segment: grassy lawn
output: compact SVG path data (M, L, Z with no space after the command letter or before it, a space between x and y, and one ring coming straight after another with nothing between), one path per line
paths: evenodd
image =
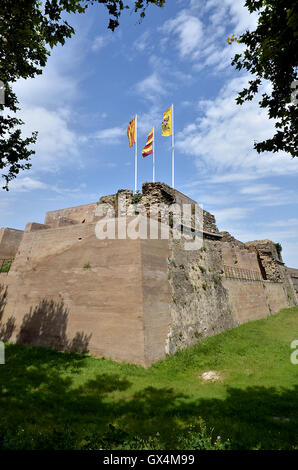
M41 348L6 345L6 364L0 366L0 448L100 448L117 448L130 439L132 447L179 448L195 448L200 440L202 447L216 448L224 443L234 449L298 449L298 366L290 362L291 342L298 337L298 308L292 308L258 321L249 323L205 340L193 347L162 360L146 370L140 367L82 355L61 353ZM204 382L201 377L202 373L211 370L217 371L222 378L215 382Z

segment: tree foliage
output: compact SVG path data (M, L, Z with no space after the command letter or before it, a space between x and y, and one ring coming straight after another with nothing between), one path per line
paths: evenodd
M4 103L0 101L0 171L6 184L2 188L8 190L8 184L22 170L30 168L30 158L35 152L32 148L37 138L37 132L33 133L30 137L24 138L20 128L24 123L17 118L18 102L16 95L12 92L12 84L21 78L26 79L40 75L47 62L51 49L58 44L62 44L75 33L74 28L62 17L66 13L83 13L92 5L101 4L106 8L110 16L108 28L113 31L118 27L121 14L124 9L130 9L139 14L141 19L145 16L146 8L151 4L162 7L166 0L135 0L130 7L124 0L46 0L43 5L40 0L2 0L0 14L0 86L3 85L5 92L5 99Z
M293 157L298 157L298 112L297 108L298 86L298 13L296 0L246 0L245 5L250 13L258 12L258 25L254 31L247 31L237 38L233 36L226 41L230 42L236 41L247 46L243 54L236 54L231 63L239 70L245 69L254 75L247 86L239 93L236 102L241 105L246 101L250 101L257 95L264 80L268 80L272 87L271 92L264 92L259 102L260 108L267 108L269 118L275 120L275 134L262 142L255 142L254 146L258 153L266 151L273 152L284 151L289 153Z

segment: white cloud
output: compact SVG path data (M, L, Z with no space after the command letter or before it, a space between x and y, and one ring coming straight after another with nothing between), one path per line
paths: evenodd
M240 191L240 193L247 195L256 195L263 194L265 191L266 193L268 192L280 190L280 188L276 186L269 184L256 184L254 185L246 186L241 188Z
M241 180L234 179L230 181L228 185L221 181L218 185L214 185L214 180L210 181L208 177L197 181L196 180L180 186L180 189L186 191L188 195L192 197L200 203L210 206L215 210L224 205L234 205L236 199L238 204L243 204L252 208L285 206L297 204L295 190L282 188L269 183L253 184L249 186L241 186ZM212 183L212 190L210 190L210 182Z
M81 35L76 35L63 46L57 46L53 49L45 67L43 69L43 73L31 79L20 79L12 86L19 100L22 108L38 106L43 106L52 109L61 108L65 103L69 103L80 99L83 95L84 91L81 83L89 72L85 69L80 68L86 54L86 39L84 33L79 34Z
M153 126L160 126L161 117L162 115L162 111L160 107L156 105L153 105L148 111L144 113L140 113L138 120L138 132L142 135L147 135L150 130L151 130Z
M45 177L47 172L58 174L61 180L68 177L67 169L83 168L89 157L83 149L95 142L90 139L90 132L82 131L86 122L96 122L91 112L81 105L83 98L88 97L88 89L81 85L90 73L90 68L81 66L86 58L86 50L90 53L90 23L87 22L87 27L83 26L75 36L63 46L54 48L42 75L31 79L18 81L14 86L14 90L19 98L21 110L17 115L26 123L22 128L23 136L29 136L34 130L38 131L37 143L34 147L36 154L31 157L32 168L23 174L31 176L32 180L24 180L21 173L11 184L12 191L26 191L37 189ZM107 116L103 109L96 117L98 122ZM59 191L58 187L49 186L48 190ZM120 36L111 34L111 40ZM105 36L106 41L110 40L108 32ZM97 47L101 44L97 36Z
M245 0L237 0L237 3L233 0L221 0L220 6L217 0L208 0L205 6L205 11L210 13L210 10L214 12L211 15L211 21L214 26L227 23L227 17L234 28L232 32L236 34L241 34L247 29L251 30L255 28L257 23L257 13L250 14L248 10L245 6ZM191 3L195 4L199 2L195 0Z
M260 178L262 178L262 175L256 175L255 173L235 172L228 173L224 174L212 175L208 178L208 182L212 184L227 183L236 183L242 181L249 181L254 180Z
M205 205L216 207L226 205L232 205L234 202L234 196L224 191L208 191L205 187L205 191L199 191L196 189L186 189L186 194L191 197L198 202L198 204L204 208ZM202 186L202 181L201 181L199 186ZM183 189L183 186L179 188L179 189Z
M203 27L201 21L195 16L186 10L182 10L175 18L166 21L161 29L161 31L168 35L172 33L178 37L176 44L178 50L181 57L184 58L188 56L197 56L198 48L201 43L203 35ZM168 37L167 42L170 41Z
M49 188L48 184L44 183L38 179L26 176L26 177L19 178L12 181L11 182L9 186L11 193L18 192L26 192L34 190L47 189Z
M108 128L100 130L99 131L95 133L94 138L101 141L102 143L114 145L120 143L121 139L125 137L126 134L124 128L120 127L111 127L113 128Z
M103 49L107 46L113 41L117 39L119 36L119 34L111 32L110 34L106 33L102 35L97 35L93 40L91 45L91 49L93 52L97 52Z
M250 211L251 209L240 207L229 207L231 208L218 209L214 210L214 214L216 218L217 223L224 223L228 222L232 220L238 220L245 219Z
M79 148L85 137L74 131L74 122L80 118L75 109L76 102L80 100L84 93L81 84L87 72L78 71L85 54L86 39L83 32L80 36L76 35L62 47L58 46L53 50L42 75L26 80L20 80L13 86L19 100L21 111L17 114L26 124L21 128L24 136L29 136L34 131L38 131L37 143L34 147L36 154L31 157L32 167L29 174L34 176L35 181L39 172L58 172L75 161L77 166L83 166L79 156ZM22 183L17 183L21 175L13 185Z
M265 153L260 155L253 149L253 141L260 141L273 135L274 129L273 122L269 120L265 111L260 108L256 100L238 107L234 99L250 77L240 77L232 80L225 85L214 100L204 100L199 103L201 112L196 121L189 124L177 135L177 147L182 152L197 157L197 166L205 168L206 173L211 174L210 182L238 181L240 176L244 180L251 180L267 176L293 174L298 173L298 162L292 159L284 153L274 154Z
M44 107L25 107L20 114L25 123L23 127L25 135L29 135L32 131L37 130L38 134L37 142L34 148L36 153L32 158L32 168L30 171L35 173L40 172L57 172L62 168L69 164L73 164L74 157L77 165L83 164L79 157L79 139L75 132L70 128L71 115L71 111L66 109L58 109L54 111L50 111Z
M50 57L49 62L42 75L27 80L21 79L12 86L17 95L22 107L45 106L53 109L62 105L62 103L68 102L76 98L78 94L80 80L75 76L66 76L54 61Z
M155 101L159 96L167 94L164 86L162 78L159 76L157 72L153 72L152 74L136 84L134 88L139 95L143 98L149 100Z
M108 44L109 40L106 36L100 35L94 38L91 48L94 51L98 51L101 49L102 49Z
M150 31L145 31L142 35L137 38L137 39L134 43L134 48L140 52L142 52L146 49L148 52L148 48L151 48L151 39L152 39Z
M298 268L298 242L296 241L287 241L284 243L282 243L283 250L282 251L282 255L283 259L288 267L294 267Z
M279 191L271 192L261 194L251 195L245 199L248 201L255 202L259 206L265 206L269 207L278 206L285 206L291 204L297 204L296 197L296 192L292 190L288 191L284 189Z
M0 228L3 226L2 223L1 219L3 219L8 216L13 215L14 212L13 211L11 208L11 198L9 199L3 199L3 195L2 198L0 201ZM1 188L0 190L3 191Z
M268 227L279 227L286 228L295 227L297 230L297 234L298 232L298 218L290 218L288 219L278 220L271 222L263 222L258 224L258 225Z
M244 5L246 0L222 0L219 4L218 0L210 0L204 4L198 0L190 0L189 9L181 10L176 17L166 21L161 29L165 36L162 41L164 49L175 40L175 45L182 59L188 58L193 61L195 70L199 71L206 67L212 68L214 72L222 71L231 67L231 59L235 54L244 51L244 46L237 43L227 45L226 38L232 34L239 35L248 29L252 30L256 27L257 21L257 14L250 14L247 8Z
M184 86L191 83L193 79L192 75L176 68L169 60L163 57L152 54L149 58L149 63L153 70L151 74L134 85L132 89L133 93L137 93L143 100L151 101L155 103L159 97L165 96L174 89L178 87L177 81L182 82Z

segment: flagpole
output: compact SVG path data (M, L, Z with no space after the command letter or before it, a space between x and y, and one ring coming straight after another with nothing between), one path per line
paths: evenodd
M153 127L153 182L155 182L155 127Z
M136 136L135 153L135 184L134 193L138 192L137 191L137 150L138 152L137 145L138 141L137 128L137 114L136 117Z
M172 187L174 190L174 106L172 103Z

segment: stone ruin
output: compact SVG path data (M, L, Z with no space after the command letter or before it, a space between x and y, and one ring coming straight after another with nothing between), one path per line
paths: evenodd
M196 202L180 192L163 183L143 183L141 194L134 195L130 190L119 190L116 194L102 197L99 202L48 212L44 224L29 222L24 231L5 228L0 229L0 325L0 340L50 347L65 351L89 351L94 355L147 366L169 354L192 345L203 338L237 326L242 323L271 315L286 307L297 305L298 270L288 268L284 265L278 245L269 240L242 243L227 232L219 232L213 215L200 209ZM134 237L98 237L98 224L124 228L125 232L133 223ZM142 236L136 228L143 221L151 223L153 217L159 235L154 239ZM189 219L176 225L175 210L182 214L185 206L191 207ZM185 250L185 241L197 237L200 245ZM201 216L201 225L196 228L194 215L198 209ZM149 210L157 206L155 219ZM162 235L166 227L169 235L166 239ZM166 208L164 213L159 206Z

